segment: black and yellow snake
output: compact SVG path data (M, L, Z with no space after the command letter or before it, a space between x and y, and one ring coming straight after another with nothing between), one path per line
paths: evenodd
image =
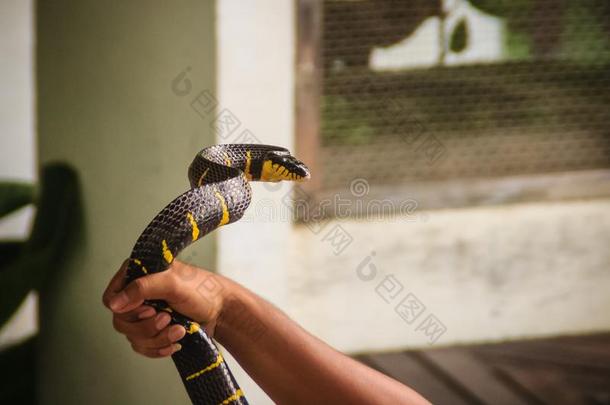
M168 204L150 223L139 237L132 251L128 265L126 282L130 282L139 277L166 270L181 250L219 227L239 220L251 202L251 189L248 181L301 181L309 178L309 169L286 149L274 146L254 144L227 144L208 147L199 152L189 167L188 174L191 188ZM182 349L171 355L192 402L196 404L248 404L245 397L215 344L198 323L174 311L164 301L151 301L146 303L161 311L169 312L173 323L183 325L188 332L180 342Z

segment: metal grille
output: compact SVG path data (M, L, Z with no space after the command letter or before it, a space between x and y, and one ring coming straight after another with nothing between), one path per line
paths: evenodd
M547 173L604 168L610 167L610 1L575 2L540 0L507 2L479 0L445 1L424 0L402 1L376 0L344 1L323 2L321 123L323 189L346 188L354 177L363 177L373 184L399 184L411 181Z

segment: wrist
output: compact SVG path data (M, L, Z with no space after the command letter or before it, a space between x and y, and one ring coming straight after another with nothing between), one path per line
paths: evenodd
M224 290L221 310L218 316L215 332L215 339L225 347L230 344L233 338L246 336L250 340L260 335L265 328L256 313L256 301L252 293L240 285L229 280L225 279L229 283L229 287Z

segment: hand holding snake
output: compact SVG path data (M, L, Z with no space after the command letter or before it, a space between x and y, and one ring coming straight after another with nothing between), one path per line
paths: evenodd
M251 200L249 181L301 181L309 179L309 172L306 166L295 158L284 148L266 145L229 144L209 147L197 154L188 171L191 188L168 204L151 222L139 237L127 262L125 283L129 283L144 276L152 277L157 273L163 272L174 262L174 258L187 246L221 226L237 221L242 217ZM196 404L247 404L246 399L213 341L198 323L181 314L164 301L146 300L146 304L159 312L169 314L164 318L172 324L180 325L185 331L184 336L180 341L181 349L171 354L192 402Z

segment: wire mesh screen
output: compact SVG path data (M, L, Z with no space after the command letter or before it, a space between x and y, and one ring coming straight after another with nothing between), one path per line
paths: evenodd
M497 1L483 0L418 0L404 1L382 0L328 0L323 2L321 55L323 67L320 107L323 183L325 189L345 188L354 177L364 177L372 184L400 184L412 181L478 177L492 177L609 168L610 162L610 2L600 0L578 1L544 0Z

